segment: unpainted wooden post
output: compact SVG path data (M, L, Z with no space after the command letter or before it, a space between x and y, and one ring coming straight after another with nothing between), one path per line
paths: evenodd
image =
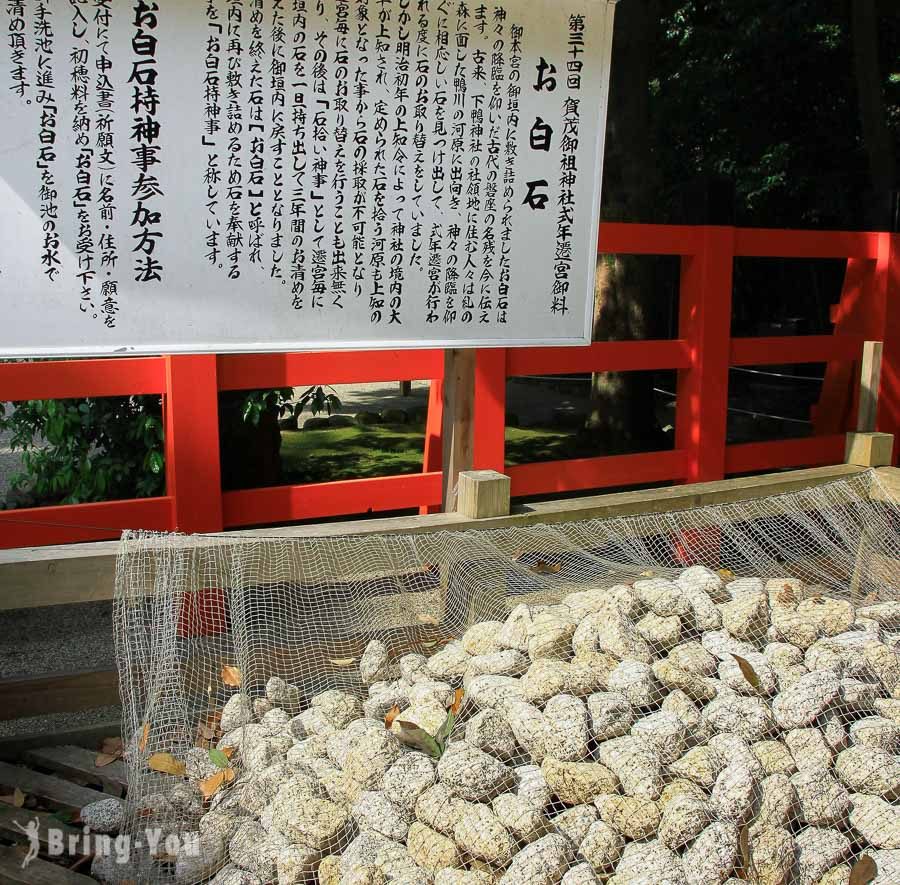
M508 516L510 512L510 477L493 470L480 470L460 472L458 481L457 512L470 519L482 519L494 517Z
M443 397L443 473L442 496L445 512L454 512L458 477L461 471L472 469L473 459L474 381L475 377L476 353L475 349L446 349L445 354Z
M878 410L883 344L879 341L866 341L864 345L859 387L857 431L847 434L845 457L847 463L865 467L889 466L892 462L894 439L892 434L875 432Z

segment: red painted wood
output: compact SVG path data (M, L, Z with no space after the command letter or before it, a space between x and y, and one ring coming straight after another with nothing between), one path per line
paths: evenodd
M441 472L443 456L443 379L433 379L429 389L429 397L426 422L423 461L423 473ZM441 504L432 505L421 505L419 511L421 515L441 512Z
M745 257L825 258L856 258L874 260L877 256L879 234L866 232L824 231L738 228L735 237L735 255Z
M221 531L222 527L221 481L220 472L218 410L218 393L215 355L174 355L165 357L167 382L164 400L164 421L167 491L175 503L172 529L188 533Z
M585 347L565 347L513 348L509 349L507 359L507 372L509 376L545 375L603 371L636 371L687 368L691 365L690 347L686 340L670 340L597 342Z
M732 445L726 448L725 468L728 475L771 470L778 468L816 466L840 463L844 461L846 437L843 433L835 435L787 440L780 440Z
M412 351L384 350L376 351L222 355L218 356L218 384L220 390L249 389L381 381L386 382L438 378L443 376L443 351L438 349Z
M162 357L127 358L54 361L22 363L0 363L0 401L15 401L60 398L70 398L137 395L162 393L165 387L165 365Z
M830 335L783 337L737 338L731 340L730 364L734 366L791 364L821 362L852 362L861 358L863 340L859 335Z
M124 529L143 529L163 531L171 528L173 501L168 497L161 497L71 505L63 505L0 511L0 548L5 549L21 547L88 542L118 538Z
M503 473L505 462L505 442L507 350L499 348L479 350L476 355L473 448L473 469L492 469Z
M621 254L689 255L697 253L702 246L703 228L698 226L659 225L605 222L600 225L598 241L598 253Z
M256 525L276 522L283 523L332 517L417 508L423 504L440 505L441 495L441 472L426 473L257 489L227 492L222 496L225 527Z
M703 249L701 254L682 258L679 335L689 341L694 367L678 372L676 415L676 448L685 452L687 457L686 481L691 482L712 481L724 477L725 444L727 416L733 267L734 228L708 226L704 231Z
M564 460L512 466L507 466L505 472L511 477L511 494L518 497L578 490L595 489L679 480L684 478L687 460L685 453L676 450L670 451Z
M875 274L875 297L882 306L884 313L881 338L883 342L882 367L876 424L876 430L894 434L893 464L897 464L900 457L900 234L881 233L879 237L879 248Z

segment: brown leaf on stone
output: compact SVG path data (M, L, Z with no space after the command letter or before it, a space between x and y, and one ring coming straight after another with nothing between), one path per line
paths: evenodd
M144 723L142 734L141 738L139 742L139 750L142 754L146 749L149 737L150 727L149 721Z
M529 568L538 574L555 574L559 572L562 567L561 563L550 563L540 560L535 563L530 565Z
M176 758L170 753L156 753L151 756L148 761L148 767L152 770L177 776L184 776L186 772L185 764Z
M778 591L775 598L777 604L783 607L794 607L797 603L797 597L795 592L789 584L784 584L781 590Z
M758 675L750 663L742 657L732 654L732 656L736 662L744 678L755 690L759 690L761 682Z
M720 568L716 572L722 580L726 582L726 583L734 580L735 576L734 572L728 568Z
M227 665L222 667L221 676L223 683L228 686L235 687L240 687L242 683L242 675L240 669L235 666Z
M453 702L448 710L454 715L458 713L464 697L464 690L461 688L456 688Z
M232 768L225 768L204 779L199 782L199 788L205 800L211 798L225 783L229 783L234 780L235 774Z
M351 666L355 663L356 659L355 657L351 657L347 658L341 658L329 659L329 663L337 667L347 667Z
M385 716L384 721L386 729L390 730L393 724L394 720L400 712L400 705L394 704Z
M852 866L849 881L849 885L868 885L877 878L878 874L877 865L873 858L869 855L862 855L856 863Z
M26 794L19 788L17 786L14 790L12 803L15 807L20 808L24 806L26 798Z

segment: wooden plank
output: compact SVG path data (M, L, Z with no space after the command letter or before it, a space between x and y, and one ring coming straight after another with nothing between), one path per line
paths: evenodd
M42 847L46 850L47 844L47 827L58 830L63 834L66 845L70 836L82 837L83 830L64 823L50 813L36 810L32 810L0 804L0 839L10 839L22 843L28 843L28 837L16 824L27 827L29 823L36 819L39 825L38 830L38 838Z
M474 349L450 349L445 350L444 382L443 391L443 452L442 497L445 513L455 512L457 482L460 471L471 469L473 464L474 390L476 353Z
M26 885L96 885L96 880L90 877L38 858L33 859L24 869L22 865L25 856L19 847L12 846L0 846L0 882L17 883L26 883Z
M114 670L104 670L57 675L17 680L0 680L0 721L53 713L71 712L119 703L118 676Z
M842 464L743 477L726 480L572 498L513 506L511 516L479 521L470 520L453 512L423 516L382 518L245 530L235 534L222 533L214 543L226 542L229 537L276 537L295 538L340 537L386 533L414 534L448 530L508 528L541 522L550 523L592 518L605 518L686 509L696 506L747 500L848 478L863 472L863 467ZM0 610L97 600L112 600L114 591L115 558L119 543L104 542L91 544L0 550Z
M97 752L73 745L49 746L27 751L23 755L23 761L33 766L50 770L102 785L106 791L120 795L127 786L127 772L123 762L119 760L99 768L95 763Z
M857 433L873 433L876 429L876 423L881 374L883 343L879 341L866 341L863 346L863 353L860 373L859 402L857 422Z
M110 720L87 726L79 726L72 728L64 728L53 731L44 730L38 733L27 733L0 738L0 760L11 761L19 759L24 752L41 747L77 744L88 748L99 747L104 738L121 732L121 720Z
M0 762L0 785L10 788L18 787L27 795L34 795L64 809L80 811L83 806L108 797L100 791L82 787L56 777L39 773L23 767Z

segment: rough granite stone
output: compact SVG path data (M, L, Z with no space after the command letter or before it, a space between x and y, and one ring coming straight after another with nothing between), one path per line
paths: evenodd
M475 802L489 799L499 794L512 784L514 778L513 771L494 757L463 741L458 741L450 746L440 759L437 768L438 778L460 798Z
M600 819L631 840L640 840L655 835L658 829L661 817L659 805L653 800L614 795L601 795L594 800Z

